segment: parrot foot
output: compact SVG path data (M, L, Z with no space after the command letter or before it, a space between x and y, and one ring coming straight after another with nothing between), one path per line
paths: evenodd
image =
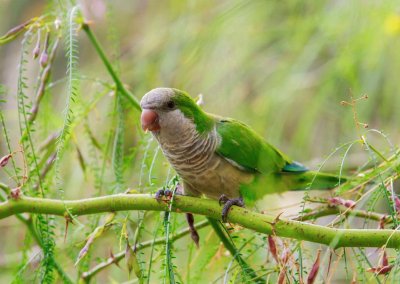
M161 197L166 197L167 199L171 199L175 190L175 195L183 195L183 187L179 184L177 184L175 189L174 191L167 189L160 189L155 193L155 197L157 200L161 200L163 198Z
M222 194L218 200L220 206L223 204L228 203L226 202L230 199L224 194Z
M170 190L159 189L155 194L155 198L158 200L161 200L164 195L165 197L170 199L172 196L173 192Z
M243 198L241 197L233 199L229 199L226 195L223 194L219 199L219 205L224 204L224 206L222 210L222 221L225 223L227 220L227 218L230 208L234 205L241 207L245 207L244 206Z

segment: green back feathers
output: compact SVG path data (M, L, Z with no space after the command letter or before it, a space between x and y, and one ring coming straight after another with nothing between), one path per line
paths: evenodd
M221 140L216 153L241 170L256 174L252 183L240 185L240 195L245 199L246 204L251 204L262 197L266 194L281 192L289 190L320 189L326 189L333 188L338 184L339 180L337 176L329 174L311 172L301 164L293 161L284 154L267 142L249 127L242 123L233 119L218 117L203 111L189 95L182 91L174 89L174 94L172 98L177 108L181 110L184 115L195 123L197 131L202 134L207 133L215 128Z
M231 119L225 119L217 118L217 131L221 138L221 143L216 153L235 163L240 167L248 171L262 173L264 174L281 171L285 165L291 163L290 159L273 146L269 144L249 127L241 122Z
M172 98L178 109L180 109L185 116L186 117L192 119L196 126L196 130L201 134L210 131L214 127L215 123L214 119L201 109L191 97L186 93L182 91L177 89L173 89L175 94Z
M217 151L217 153L242 169L252 172L267 173L281 171L286 165L291 163L290 159L278 150L268 143L248 126L236 120L221 118L204 112L188 94L178 89L174 89L174 95L171 99L173 100L177 108L188 118L192 120L196 126L196 130L201 134L211 131L216 124L217 131L221 138L221 143Z

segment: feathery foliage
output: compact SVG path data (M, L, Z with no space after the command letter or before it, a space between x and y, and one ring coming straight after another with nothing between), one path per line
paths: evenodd
M266 1L204 1L193 3L170 1L135 1L129 4L105 0L92 1L52 1L23 4L12 1L1 3L0 72L0 201L16 203L21 196L67 200L102 196L113 193L154 193L160 188L176 189L179 181L166 161L153 138L140 131L138 99L151 88L164 86L178 88L192 94L203 93L205 100L204 110L244 121L269 142L316 171L328 171L355 178L329 194L308 191L279 196L268 196L253 209L284 219L291 219L337 229L387 229L398 231L400 206L398 177L400 170L398 122L400 118L397 79L400 26L397 1L375 2L293 1L285 4ZM108 215L74 216L65 205L65 216L58 217L42 214L20 214L0 221L0 283L42 282L46 283L99 282L238 283L254 281L303 283L309 279L315 282L350 282L395 283L399 276L400 258L398 249L341 248L333 249L343 236L337 233L328 246L261 234L229 223L225 226L197 215L194 220L212 225L199 230L200 239L199 248L193 243L183 214L173 211L175 203L162 199L170 208L164 213L143 211L113 212ZM214 230L216 224L225 237L221 240Z

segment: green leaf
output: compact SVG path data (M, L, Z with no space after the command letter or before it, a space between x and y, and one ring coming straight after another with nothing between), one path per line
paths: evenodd
M126 264L128 269L129 274L129 276L132 271L133 270L136 276L139 280L141 282L143 281L142 278L143 275L141 267L137 257L136 253L129 244L127 241L125 255Z

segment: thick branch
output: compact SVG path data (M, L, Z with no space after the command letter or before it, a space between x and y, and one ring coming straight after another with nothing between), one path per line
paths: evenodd
M385 246L391 248L400 248L400 232L392 230L366 229L339 229L320 226L297 221L281 219L277 219L273 216L265 215L253 212L247 209L237 207L233 207L230 212L228 217L228 221L256 231L267 234L274 234L278 236L319 243L336 247L380 247ZM114 211L133 210L146 210L161 211L168 210L168 205L166 201L158 201L150 195L144 194L119 194L101 197L70 201L66 201L28 197L22 197L18 200L10 200L0 204L0 219L16 214L25 212L58 215L63 217L66 213L66 208L76 216ZM176 196L172 210L176 212L190 212L196 214L204 215L216 219L220 219L221 213L221 208L217 202L212 200L195 198L186 196Z

